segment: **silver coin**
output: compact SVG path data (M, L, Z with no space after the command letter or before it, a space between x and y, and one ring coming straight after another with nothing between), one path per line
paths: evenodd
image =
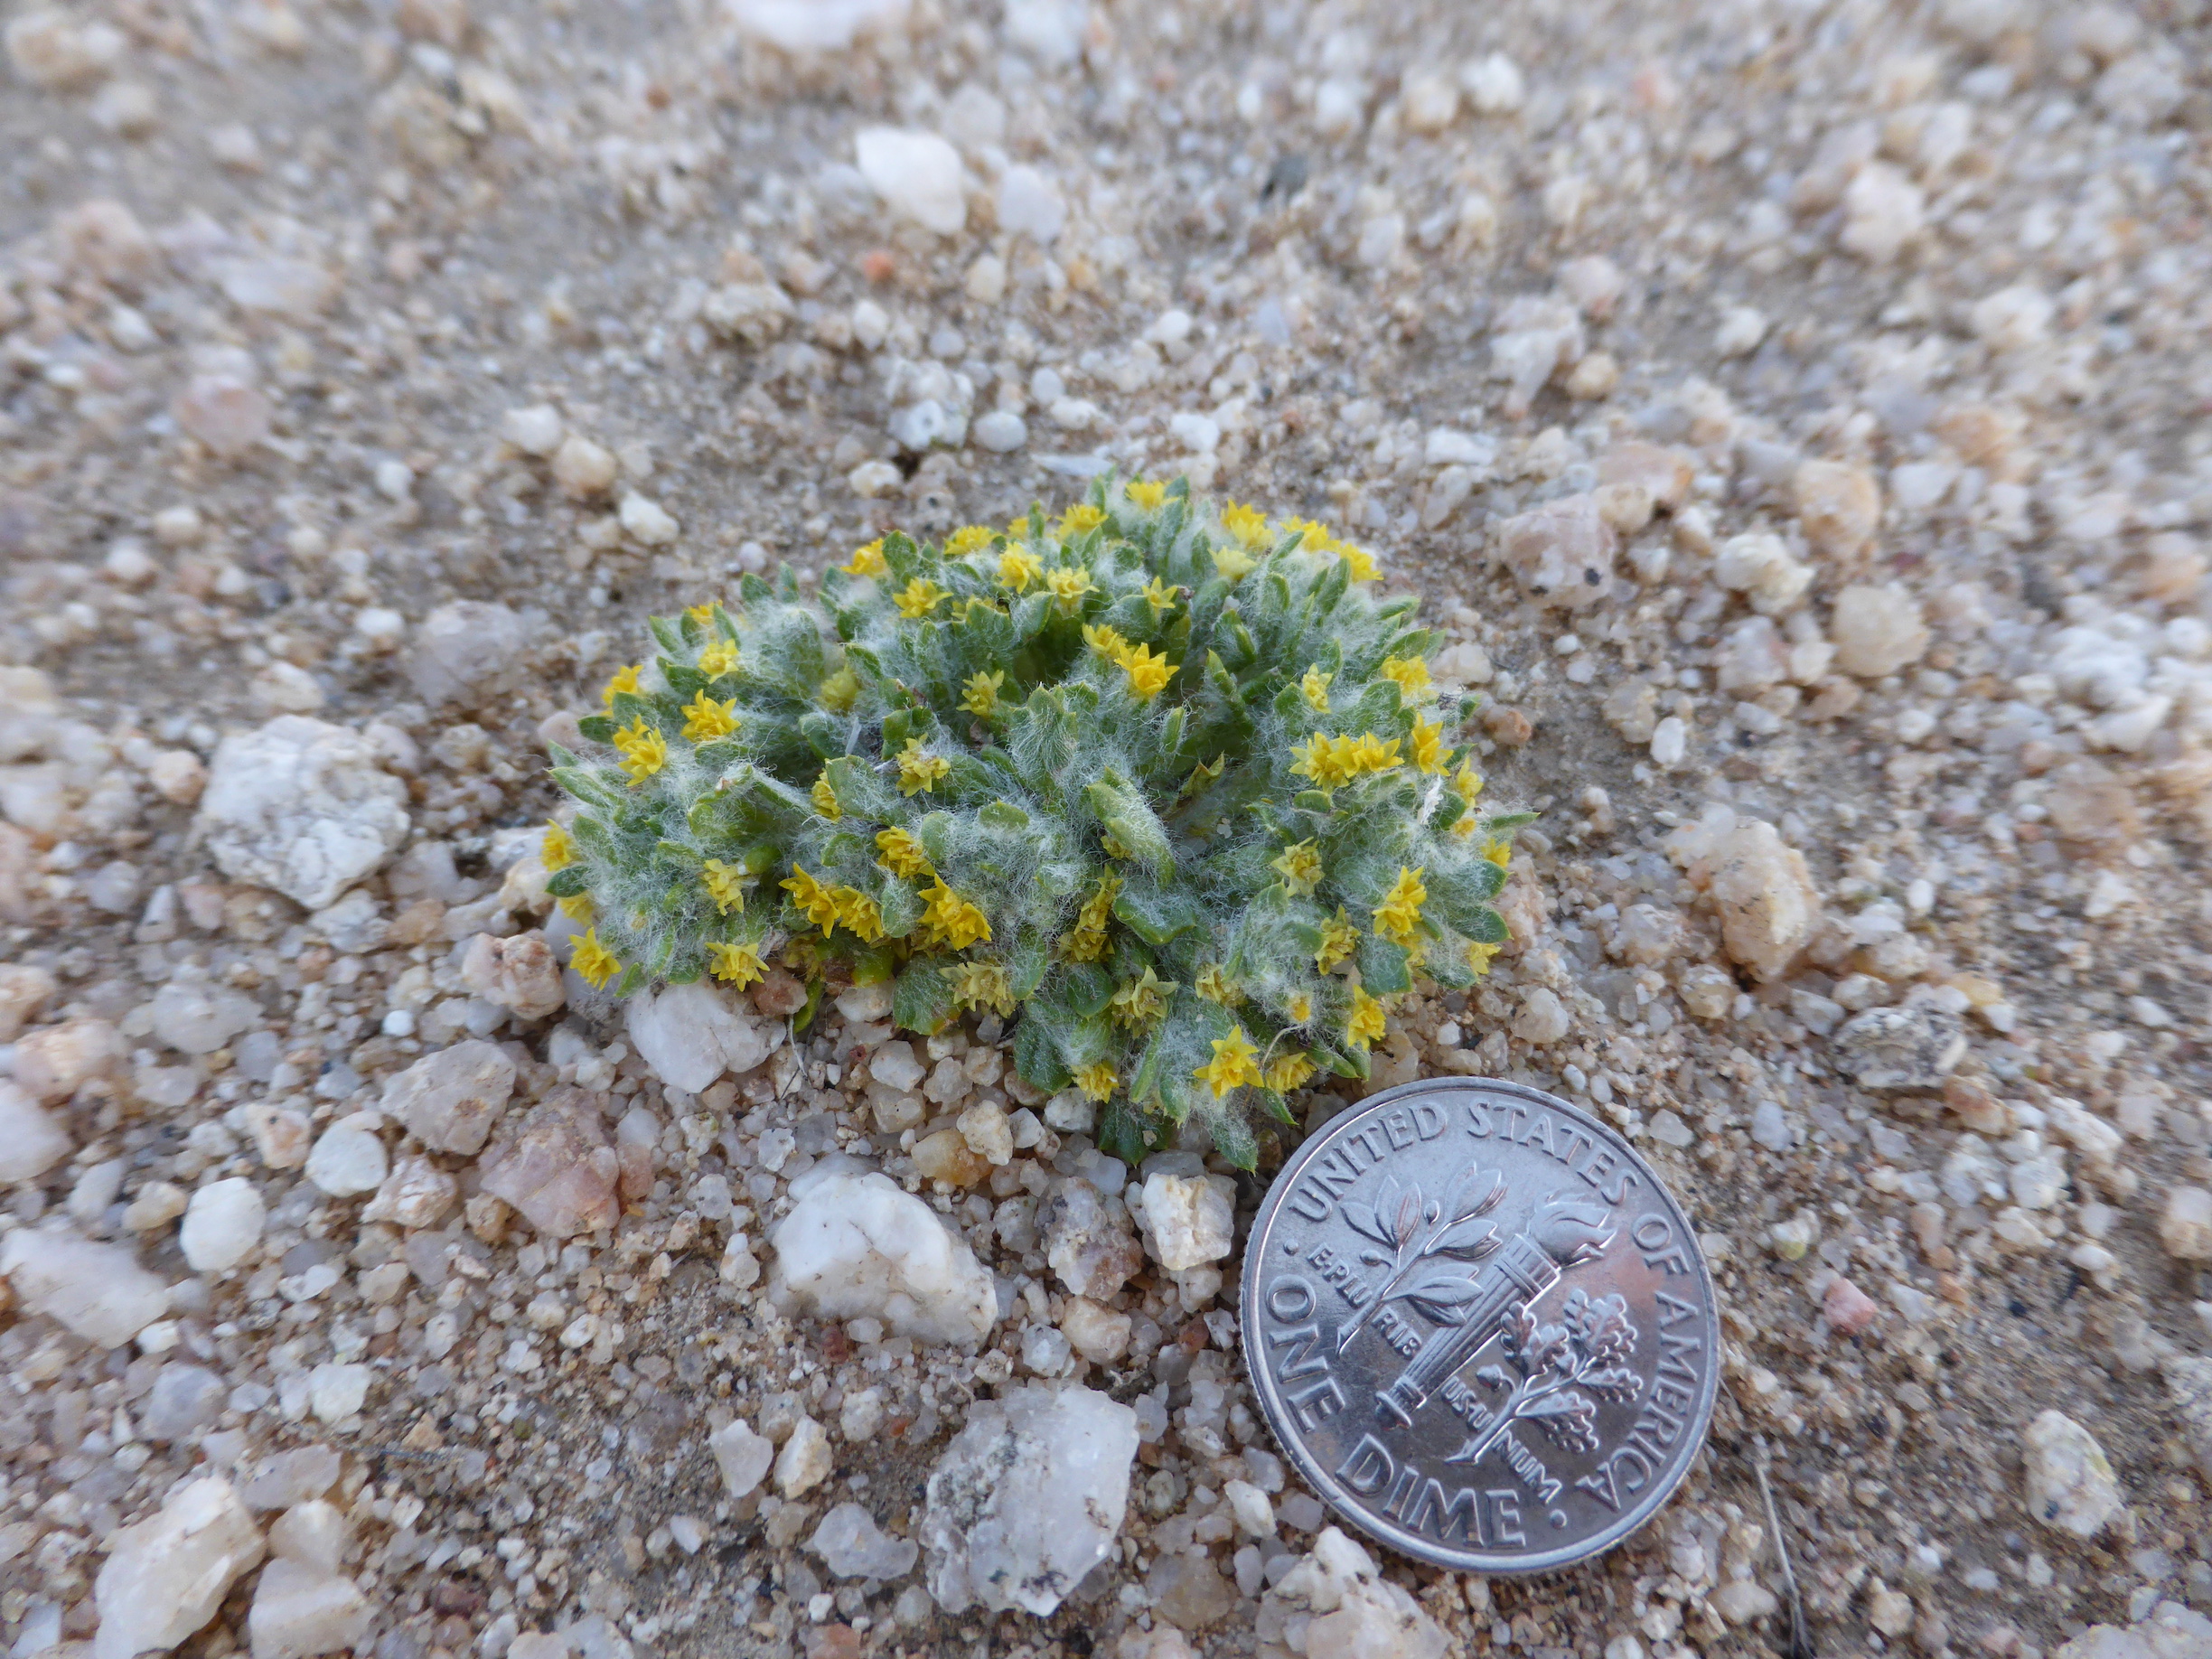
M1336 1512L1375 1540L1416 1559L1489 1576L1550 1572L1607 1550L1649 1520L1681 1480L1705 1439L1721 1362L1713 1290L1693 1229L1651 1169L1616 1132L1563 1101L1512 1082L1452 1078L1394 1087L1329 1122L1293 1154L1263 1201L1246 1247L1241 1311L1244 1353L1256 1395L1279 1441L1303 1477Z

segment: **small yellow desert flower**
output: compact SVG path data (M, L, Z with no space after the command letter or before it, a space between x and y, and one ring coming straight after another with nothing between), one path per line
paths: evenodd
M965 1008L1010 1017L1017 1005L1005 964L994 961L965 961L954 964L949 970L955 996Z
M1122 658L1121 665L1129 675L1130 694L1139 702L1148 702L1167 686L1176 666L1163 656L1152 654L1148 647L1139 644L1128 651Z
M739 649L734 641L725 639L712 642L701 651L697 664L698 670L711 680L734 672L739 665Z
M577 862L578 855L574 841L564 828L557 822L549 822L541 841L540 860L549 875Z
M1212 1040L1213 1060L1195 1071L1194 1079L1205 1084L1216 1101L1240 1087L1261 1083L1264 1079L1255 1061L1258 1051L1241 1026L1237 1026L1227 1038Z
M940 876L923 895L927 902L925 917L942 932L953 950L965 950L977 943L989 942L992 937L989 921L979 907L945 885Z
M1258 549L1267 546L1270 539L1265 514L1256 508L1231 501L1223 508L1220 515L1223 528L1246 549Z
M1490 970L1492 961L1503 947L1496 944L1470 941L1467 948L1467 960L1474 973L1479 977L1486 975Z
M1163 578L1153 576L1142 593L1153 613L1156 623L1176 605L1180 590L1164 582Z
M1425 661L1417 657L1392 657L1380 665L1378 672L1399 686L1404 701L1411 703L1422 700L1433 695L1430 675Z
M1070 539L1088 532L1104 522L1106 515L1102 509L1088 503L1077 503L1065 511L1056 530L1062 539Z
M641 717L630 726L617 732L613 738L614 745L623 756L620 768L628 775L629 786L634 788L662 770L666 763L667 745L664 737Z
M1299 688L1301 695L1309 708L1319 713L1326 713L1329 708L1328 689L1334 678L1332 673L1324 672L1317 667L1309 667L1301 679Z
M1282 876L1286 886L1295 896L1310 896L1325 875L1316 840L1308 839L1286 848L1269 866Z
M740 867L717 858L708 858L702 865L701 881L720 912L742 911L745 906L744 870Z
M1054 595L1064 614L1072 615L1077 612L1085 595L1092 591L1094 586L1089 571L1079 567L1064 566L1052 568L1044 574L1045 586Z
M1422 905L1428 895L1421 878L1426 870L1401 866L1397 879L1372 914L1375 933L1410 949L1417 940Z
M1334 917L1322 923L1322 941L1315 954L1317 970L1326 974L1350 956L1358 944L1359 932L1349 921L1340 905Z
M883 937L880 907L873 897L849 886L839 886L832 890L839 922L865 943L875 943Z
M595 928L590 928L576 944L570 964L595 989L601 989L622 970L622 964L613 952L597 940Z
M1009 588L1017 594L1026 593L1030 584L1037 578L1041 567L1040 561L1036 556L1020 548L1009 548L1001 553L998 567L997 578L1000 586Z
M801 867L794 865L792 876L781 883L781 887L792 895L794 904L809 923L820 928L826 938L839 921L839 904L833 890Z
M1073 1068L1072 1074L1075 1084L1088 1099L1095 1102L1101 1102L1110 1099L1119 1082L1118 1073L1111 1061L1100 1060L1083 1064Z
M911 621L928 616L947 595L949 592L927 577L914 577L895 597L895 602L902 615Z
M1373 558L1364 549L1354 545L1340 542L1336 545L1336 550L1348 567L1351 578L1355 581L1373 580L1379 576L1379 568Z
M878 849L877 863L904 879L917 879L933 872L931 861L918 840L907 830L895 827L878 832L875 839Z
M1353 1006L1346 1027L1346 1037L1355 1045L1364 1049L1384 1036L1386 1029L1386 1014L1382 1004L1362 988L1355 986L1353 990Z
M1109 1006L1110 1016L1116 1025L1140 1032L1148 1030L1165 1015L1167 1008L1166 994L1176 988L1171 983L1164 984L1158 979L1153 969L1148 966L1138 979L1120 987L1113 994Z
M851 575L879 578L888 574L888 567L883 552L882 540L879 539L855 550L850 561L840 568Z
M717 702L702 689L685 708L686 722L681 734L695 745L730 736L737 730L739 723L735 716L736 698Z
M713 976L739 989L764 979L764 967L755 947L751 943L709 942L707 948Z
M960 708L964 711L987 719L996 714L1001 705L998 694L1006 677L1004 670L975 673L965 682Z
M1416 717L1411 737L1412 762L1421 773L1433 774L1442 772L1446 751L1442 744L1442 726Z
M626 693L632 695L642 695L641 678L642 665L631 665L617 670L604 688L602 693L603 706L611 711L617 695Z
M897 759L901 792L907 796L932 789L950 773L951 762L946 756L927 753L921 736L908 737Z
M1294 1053L1279 1056L1269 1064L1264 1074L1265 1086L1279 1092L1285 1093L1301 1087L1312 1077L1317 1068L1313 1061L1305 1054Z
M992 545L996 533L987 527L970 524L955 531L945 541L943 551L947 559L961 558Z
M811 787L810 795L819 815L832 821L840 820L842 814L842 808L832 785L826 775L818 777Z
M1127 497L1137 506L1146 512L1157 512L1166 501L1168 486L1165 483L1151 481L1130 482L1125 486Z

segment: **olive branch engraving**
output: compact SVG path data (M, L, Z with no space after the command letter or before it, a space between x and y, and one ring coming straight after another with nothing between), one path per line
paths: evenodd
M1345 1204L1342 1213L1347 1224L1379 1247L1361 1250L1361 1261L1388 1270L1365 1311L1369 1315L1392 1300L1406 1300L1439 1325L1458 1324L1460 1308L1476 1297L1478 1288L1475 1274L1435 1268L1418 1279L1425 1265L1439 1259L1471 1265L1491 1254L1501 1244L1495 1223L1482 1219L1502 1201L1507 1190L1502 1176L1485 1174L1479 1164L1471 1162L1455 1186L1442 1198L1425 1201L1418 1183L1401 1188L1394 1176L1383 1176L1372 1204ZM1363 1317L1345 1321L1337 1340L1341 1353L1367 1321Z
M1560 1324L1540 1325L1527 1302L1516 1302L1505 1311L1502 1347L1519 1374L1516 1379L1500 1365L1485 1365L1475 1373L1476 1382L1509 1392L1490 1425L1446 1458L1446 1462L1478 1462L1516 1421L1532 1421L1554 1443L1569 1452L1589 1452L1598 1447L1593 1393L1610 1401L1632 1398L1641 1391L1642 1378L1624 1363L1634 1351L1640 1335L1629 1320L1625 1298L1617 1293L1594 1299L1578 1287L1564 1299Z

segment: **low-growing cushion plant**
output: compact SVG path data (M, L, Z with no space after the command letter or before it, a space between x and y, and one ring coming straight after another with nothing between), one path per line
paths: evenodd
M574 967L597 986L716 979L743 988L779 957L820 989L825 969L893 986L895 1022L927 1035L970 1010L1012 1021L1017 1071L1039 1091L1077 1089L1101 1104L1101 1144L1135 1158L1195 1113L1223 1153L1250 1167L1261 1114L1289 1120L1284 1097L1319 1072L1363 1077L1392 1002L1422 975L1446 987L1472 984L1507 934L1494 908L1516 818L1485 814L1479 776L1457 740L1467 709L1432 687L1414 597L1375 595L1373 559L1316 524L1193 498L1186 483L1106 483L1054 522L1039 509L1001 530L970 526L933 547L892 533L825 576L816 602L787 568L776 584L747 575L737 598L651 622L655 655L614 675L583 735L612 755L594 761L556 750L555 776L580 810L545 843L552 891L588 929L575 944Z

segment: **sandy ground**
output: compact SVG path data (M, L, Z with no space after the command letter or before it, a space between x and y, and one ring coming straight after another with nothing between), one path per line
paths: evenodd
M1665 1518L1618 1553L1550 1580L1487 1586L1388 1562L1460 1646L1584 1655L1786 1649L1782 1576L1753 1474L1764 1453L1817 1647L2020 1653L2179 1598L2212 1609L2203 1487L2212 1428L2182 1409L2212 1231L2174 1191L2206 1186L2207 658L2207 26L2199 7L1873 6L917 5L831 50L779 49L773 5L117 0L55 14L10 6L0 137L0 655L10 661L0 875L18 1037L69 1149L14 1186L10 1226L63 1217L178 1283L164 1336L106 1350L22 1305L0 1337L0 1641L87 1639L102 1551L202 1461L248 1475L282 1449L329 1445L376 1654L497 1653L519 1628L595 1653L1107 1653L1252 1652L1271 1566L1310 1547L1294 1482L1259 1543L1226 1525L1221 1481L1265 1474L1230 1337L1147 1274L1118 1293L1137 1343L1084 1377L1126 1401L1164 1388L1116 1556L1053 1617L938 1614L905 1583L833 1582L802 1543L830 1504L856 1498L901 1537L967 1401L1006 1382L1062 1293L1016 1217L1019 1169L937 1204L1017 1294L994 1357L881 1345L776 1312L718 1267L788 1203L764 1141L803 1160L870 1130L835 1024L719 1094L673 1101L591 1011L505 1024L523 1099L595 1084L663 1123L618 1225L561 1251L475 1199L433 1232L370 1219L270 1155L267 1105L322 1129L465 1025L467 940L537 924L500 882L554 802L539 730L633 656L639 626L781 558L815 572L894 524L928 534L1070 501L1098 468L1195 481L1360 537L1451 634L1443 673L1482 691L1492 789L1543 812L1508 895L1516 939L1481 990L1401 1009L1392 1064L1516 1075L1597 1106L1639 1139L1701 1228L1722 1295L1729 1378L1705 1461ZM406 846L345 917L226 875L193 811L220 739L286 713L363 729L411 819ZM2047 1410L2093 1435L2119 1488L2084 1539L2029 1513L2022 1434ZM801 1415L832 1426L834 1473L809 1493L726 1495L705 1434L735 1413L781 1439ZM268 1214L254 1254L195 1277L164 1191L250 1179ZM919 223L943 201L855 169L869 126L942 134L960 153L948 232ZM143 1431L158 1373L189 1359L227 1392L172 1440ZM355 1362L375 1372L366 1405L323 1420L304 1379ZM1887 1082L1848 1022L1899 1008L1907 1061ZM247 1578L182 1652L246 1645ZM155 1013L173 981L245 999L234 1020ZM838 1433L844 1401L875 1386L890 1426Z

